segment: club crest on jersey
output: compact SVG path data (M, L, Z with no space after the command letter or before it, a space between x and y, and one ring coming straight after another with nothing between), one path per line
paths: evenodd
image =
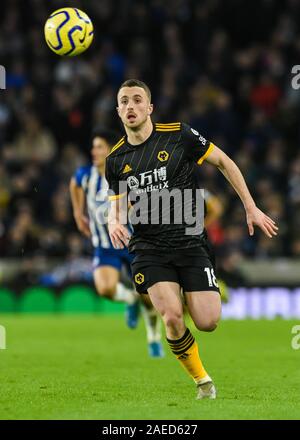
M163 162L167 161L169 157L169 153L167 151L163 150L158 153L157 157L159 161Z
M135 282L140 285L141 284L144 282L144 276L143 274L139 272L139 273L135 275Z
M132 171L132 169L130 165L128 164L126 164L123 169L122 172L122 174L125 174L131 171Z

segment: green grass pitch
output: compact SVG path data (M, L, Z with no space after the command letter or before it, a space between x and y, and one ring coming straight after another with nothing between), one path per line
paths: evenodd
M207 334L196 332L202 358L209 374L213 377L218 390L218 398L214 401L196 401L194 384L165 345L166 357L162 359L152 359L148 357L143 323L141 321L137 330L128 330L121 315L102 316L72 315L67 316L59 315L1 315L0 324L5 326L7 335L7 350L0 350L1 385L0 419L119 419L123 420L152 419L166 420L186 419L300 419L300 350L293 350L291 346L291 329L297 322L277 319L273 321L223 321L215 332ZM190 324L191 329L196 336L195 328Z

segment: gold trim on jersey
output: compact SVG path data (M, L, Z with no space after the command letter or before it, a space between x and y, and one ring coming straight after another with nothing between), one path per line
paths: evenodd
M127 194L126 192L121 194L115 195L113 195L108 197L109 201L119 200L119 199L123 197Z
M201 165L205 159L209 156L215 146L211 141L208 149L202 157L201 156L197 162L198 165Z
M181 123L182 122L167 123L158 123L157 121L156 125L161 126L167 126L180 125Z
M177 123L169 123L165 124L161 123L156 123L155 125L156 131L179 131L181 128L181 123L179 122L175 122Z
M123 136L119 141L118 143L113 146L109 154L108 155L108 156L120 147L125 143L125 136Z
M156 127L156 131L161 132L167 132L176 131L180 131L181 128L180 127L174 128L160 128Z

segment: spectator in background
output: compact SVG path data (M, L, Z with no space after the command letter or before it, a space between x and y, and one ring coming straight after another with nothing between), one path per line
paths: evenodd
M9 233L9 245L7 249L8 256L18 257L22 257L25 253L26 256L34 254L38 248L38 242L40 231L40 227L34 220L32 211L28 205L24 204L19 210L11 227Z
M24 113L20 115L22 129L8 148L9 156L10 160L21 163L33 161L39 164L43 164L53 159L57 150L57 146L54 137L50 131L43 127L38 117L35 113L30 112L28 113Z

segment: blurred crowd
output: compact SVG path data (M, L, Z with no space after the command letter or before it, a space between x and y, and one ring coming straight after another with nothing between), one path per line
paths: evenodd
M0 90L0 257L62 257L67 260L91 253L89 243L78 235L73 220L68 191L69 180L76 167L89 161L90 136L92 128L101 126L122 132L116 113L116 91L123 80L133 78L143 79L151 87L155 107L154 120L162 122L185 121L224 150L238 164L259 207L267 212L280 226L279 236L270 240L257 230L253 239L249 237L242 203L217 169L206 164L201 167L201 184L218 197L224 208L223 217L209 226L209 234L222 261L229 266L242 256L264 258L285 256L300 257L300 124L300 91L292 88L292 66L300 62L300 3L296 0L279 1L265 0L246 2L231 0L87 0L83 1L8 0L1 2L0 31L0 58L7 71L6 90ZM86 53L76 58L64 59L51 52L44 41L43 26L49 14L62 6L76 6L88 13L94 24L95 32L93 44Z

